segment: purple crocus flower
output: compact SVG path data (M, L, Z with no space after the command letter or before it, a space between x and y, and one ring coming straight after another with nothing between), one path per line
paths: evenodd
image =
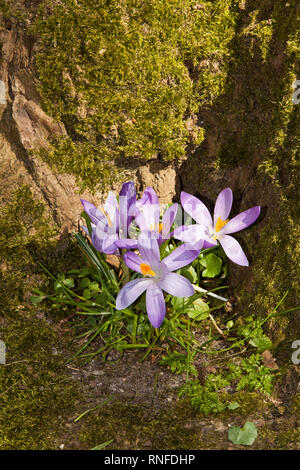
M176 203L167 208L160 223L160 211L159 200L157 194L151 187L147 187L143 194L142 198L135 203L135 221L141 232L146 232L150 231L153 237L157 238L159 245L170 238L170 230L175 219L178 208L178 204ZM137 249L137 238L132 238L130 239L124 239L116 241L116 245L120 248L126 248Z
M239 243L232 237L229 234L237 232L251 225L258 217L260 213L260 206L253 207L241 213L230 220L228 218L232 205L233 196L231 188L226 188L219 194L215 204L213 221L208 208L197 198L185 192L181 192L181 203L184 209L197 223L192 225L179 227L174 230L174 237L182 241L190 243L196 243L201 239L205 240L205 246L216 246L219 241L229 259L234 262L245 267L249 265L247 258Z
M81 200L85 211L88 215L91 221L92 231L91 238L93 246L99 251L108 254L118 254L119 251L115 244L116 240L123 236L127 237L129 224L135 213L136 194L133 182L128 182L123 184L119 196L119 204L113 192L109 192L107 199L103 208L97 208L92 204L85 200ZM88 230L84 228L86 232Z
M191 283L184 277L173 272L189 264L198 257L200 250L188 249L183 245L177 248L161 261L159 247L157 239L148 232L148 234L142 233L138 239L138 248L140 252L140 256L133 252L129 252L124 255L124 260L129 268L143 275L145 277L129 281L120 291L116 300L116 307L118 311L126 308L130 305L146 290L146 304L148 317L152 325L156 328L160 327L166 312L166 307L164 299L163 290L172 295L179 297L188 297L194 294L194 289Z

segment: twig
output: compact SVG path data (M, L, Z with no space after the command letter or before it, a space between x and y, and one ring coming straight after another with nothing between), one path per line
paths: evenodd
M212 315L210 313L209 316L212 322L217 330L222 336L225 339L226 338L223 332L218 326L215 321Z

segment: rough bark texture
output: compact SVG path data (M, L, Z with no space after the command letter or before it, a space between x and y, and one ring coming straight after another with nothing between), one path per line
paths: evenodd
M35 195L43 200L48 208L51 215L58 224L69 229L77 225L78 217L82 209L80 198L85 198L96 204L101 203L105 195L100 192L92 193L87 191L79 193L73 176L58 174L39 158L34 152L40 149L49 149L48 138L54 135L66 135L66 130L63 123L55 121L43 111L41 97L35 85L36 75L33 52L35 40L28 36L24 25L13 19L4 19L0 12L0 71L1 89L0 112L0 157L1 161L0 174L0 194L1 202L5 203L8 199L10 194L22 184L29 184ZM135 180L140 191L148 185L152 185L159 193L162 203L170 202L175 192L175 170L158 161L143 166L135 173L128 171L128 177ZM24 2L15 2L24 7ZM115 190L119 189L120 184L116 184Z

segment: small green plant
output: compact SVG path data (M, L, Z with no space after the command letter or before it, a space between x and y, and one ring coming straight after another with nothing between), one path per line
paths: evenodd
M239 403L232 400L234 396L226 394L226 388L230 388L234 387L236 391L244 390L249 391L255 390L267 394L271 394L274 377L274 372L261 364L261 359L259 354L252 354L249 358L245 358L241 360L240 364L228 363L227 371L217 374L209 374L206 378L204 385L200 384L198 380L188 382L179 389L179 396L189 396L192 406L204 414L218 413L230 409L232 410L239 407Z
M178 374L182 374L186 372L189 367L189 373L197 378L198 372L193 364L193 360L196 354L195 350L192 354L190 358L187 354L180 353L177 351L173 351L175 352L170 353L161 359L159 362L160 365L168 366L172 372Z
M237 426L233 426L229 428L228 435L228 439L237 445L245 445L250 446L253 444L257 437L257 430L255 424L249 421L248 420L242 428L241 428Z

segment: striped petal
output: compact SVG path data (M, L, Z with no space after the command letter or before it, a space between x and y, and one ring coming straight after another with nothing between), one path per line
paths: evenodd
M255 222L258 217L260 213L260 206L255 206L239 214L228 222L221 230L220 233L224 234L228 234L237 232L246 228Z
M174 296L181 297L188 297L194 294L194 289L192 285L189 280L182 276L176 273L170 272L163 280L159 282L159 287L168 293Z
M152 285L154 281L150 279L135 279L135 280L128 282L120 291L116 299L116 309L119 310L126 308L134 302L146 289Z
M220 237L219 241L223 248L226 254L231 261L242 266L249 266L249 263L245 254L239 243L232 237L228 235L223 235L225 236Z
M200 225L196 224L191 224L193 225L189 225L178 227L173 231L173 234L174 238L184 242L191 243L195 243L202 239L208 238L208 234L206 234L206 228Z
M181 203L185 211L199 224L209 228L211 231L212 227L212 218L210 213L206 206L198 199L190 194L185 192L181 192Z
M169 233L176 216L178 208L178 204L176 203L168 207L164 214L162 218L162 228L161 233L162 239L166 239L170 237Z
M142 274L142 271L140 265L144 262L140 256L133 252L128 252L123 255L123 258L127 266L131 269L137 272Z
M138 248L143 259L151 265L153 262L158 263L160 262L160 252L158 242L156 238L150 235L152 234L148 232L142 232L138 239Z
M99 221L103 220L105 219L105 215L96 207L91 203L88 201L81 199L81 202L83 206L84 210L88 215L90 219L93 223L97 225Z
M197 249L192 249L190 244L189 248L184 244L172 251L167 257L162 260L163 264L165 264L170 271L174 271L179 269L189 264L193 261L199 256L201 249L201 242L197 244Z
M214 213L214 226L216 226L218 218L220 217L222 221L226 221L230 213L232 206L233 196L231 188L227 188L222 191L219 194L215 204Z
M166 307L163 293L156 283L154 283L148 287L146 293L146 302L147 312L149 319L151 323L155 328L159 328L161 325L165 316L166 311Z

